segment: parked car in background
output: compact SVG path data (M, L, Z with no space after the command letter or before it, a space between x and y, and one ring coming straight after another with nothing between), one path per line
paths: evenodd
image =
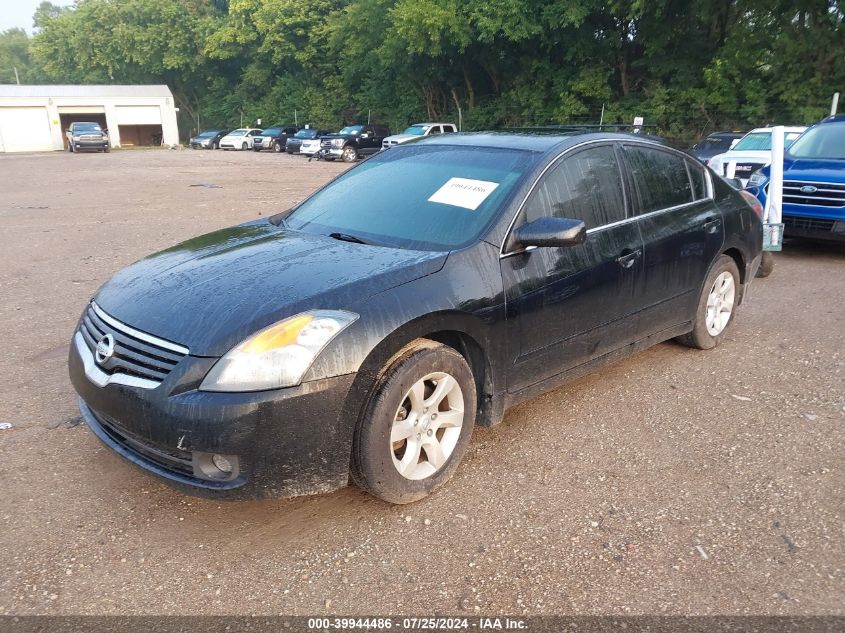
M383 140L390 135L389 131L386 127L379 125L357 124L344 127L337 134L321 137L320 158L331 161L339 158L346 162L353 162L362 156L372 155L381 149Z
M321 137L332 133L328 130L321 130L309 128L298 130L292 137L288 138L285 147L285 151L289 154L297 154L301 153L301 148L304 142L309 141L316 141L312 154L319 150L319 141Z
M382 141L382 149L388 149L393 146L415 139L427 136L448 133L457 133L457 128L454 124L448 123L430 123L416 123L405 129L401 134L389 136Z
M321 148L321 138L319 137L314 139L303 139L301 143L299 153L304 156L313 157L319 155Z
M474 427L498 424L510 407L630 353L673 338L693 348L708 349L730 341L731 327L761 258L762 231L759 215L742 195L687 154L624 134L481 134L433 136L383 152L349 170L289 211L195 238L128 266L103 284L84 308L69 347L69 371L84 421L100 440L128 461L189 492L232 497L277 496L328 492L352 480L371 494L395 504L417 501L450 479L469 446ZM700 357L700 375L708 375L707 357Z
M288 138L296 134L299 129L297 126L275 126L265 129L253 139L253 148L255 151L268 150L273 150L276 152L283 152Z
M745 134L744 132L716 132L709 135L697 143L690 149L690 153L701 162L705 164L716 155L724 153L732 149Z
M219 142L220 149L229 150L247 150L252 148L255 136L261 134L262 130L255 128L240 128L230 132L221 138Z
M784 156L784 173L782 211L785 235L790 236L839 241L845 241L845 115L830 117L811 127L789 147ZM765 166L750 176L748 190L765 205L769 187L770 166Z
M220 140L230 132L227 130L206 130L191 138L188 145L193 149L209 149L211 150L218 149Z
M84 150L90 150L106 152L110 152L110 144L107 130L103 130L98 122L72 122L66 132L66 136L68 143L68 150L72 153Z
M726 176L728 165L731 161L736 161L735 177L746 185L750 175L765 165L771 163L771 127L754 129L737 142L732 149L727 152L718 154L709 160L708 165L717 173L722 176ZM806 127L802 126L785 127L785 146L787 147L799 137Z

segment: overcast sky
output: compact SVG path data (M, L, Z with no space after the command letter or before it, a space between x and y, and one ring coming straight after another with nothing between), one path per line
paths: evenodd
M41 0L0 0L0 32L15 27L23 28L30 33L32 32L32 17ZM72 0L52 0L53 4L62 6L66 6L72 4Z

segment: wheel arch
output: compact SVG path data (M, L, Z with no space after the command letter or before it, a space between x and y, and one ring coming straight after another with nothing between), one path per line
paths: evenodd
M466 360L474 377L477 396L477 408L476 423L482 426L489 426L500 421L503 415L501 399L497 397L495 388L498 383L489 354L488 338L485 333L486 326L479 318L463 313L440 312L425 315L400 325L386 335L371 349L362 362L344 403L343 416L356 429L374 388L386 369L400 356L408 345L419 339L430 339L453 348Z

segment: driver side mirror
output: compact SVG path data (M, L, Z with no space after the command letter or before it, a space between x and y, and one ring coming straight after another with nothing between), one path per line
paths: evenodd
M514 240L518 246L525 247L533 246L540 247L568 247L577 245L586 241L586 227L583 221L574 219L550 217L542 217L519 227L514 233Z

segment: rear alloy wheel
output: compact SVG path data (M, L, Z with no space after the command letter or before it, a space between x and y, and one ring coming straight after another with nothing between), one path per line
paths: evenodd
M346 146L342 152L342 161L350 163L356 161L358 157L357 151L354 147L350 146Z
M375 388L357 429L353 446L352 479L366 491L388 502L400 504L412 502L422 498L451 478L469 444L475 419L476 405L475 382L467 363L459 353L450 347L421 338L405 348L382 375Z
M733 319L739 292L739 272L735 262L730 256L722 255L716 261L712 267L703 286L699 300L693 329L690 333L677 338L680 342L688 346L700 349L710 349L718 345Z

